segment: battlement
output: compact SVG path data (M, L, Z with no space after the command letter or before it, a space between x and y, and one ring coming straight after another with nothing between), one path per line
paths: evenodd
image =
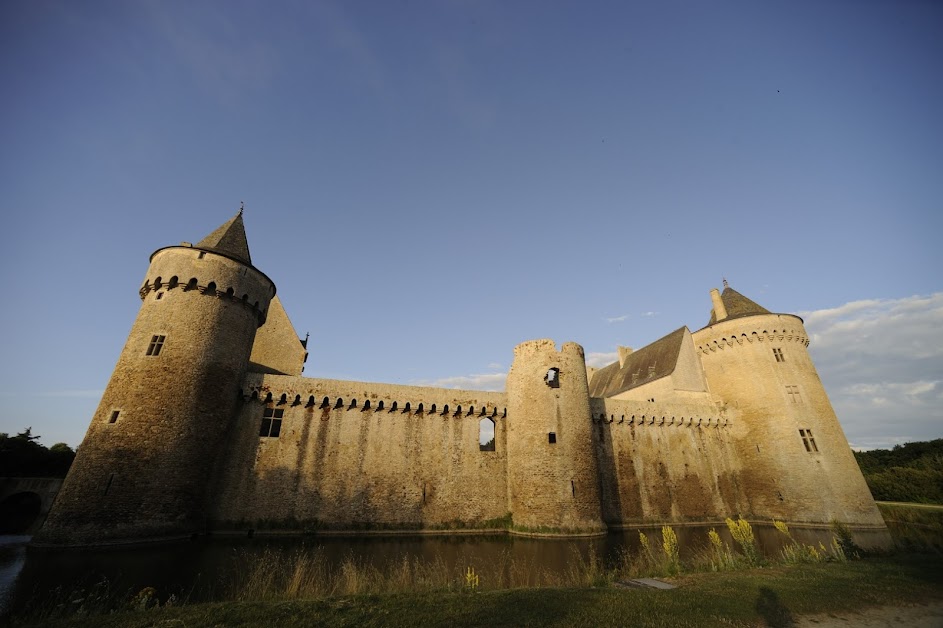
M215 280L204 282L195 277L191 277L185 284L180 281L178 276L174 275L165 282L162 276L158 276L151 280L146 280L140 289L139 294L142 301L152 292L162 297L163 293L178 289L182 291L224 299L243 306L253 311L257 318L259 327L265 323L267 316L267 309L262 309L258 299L251 296L247 293L243 293L241 297L236 296L234 288L230 286L225 291L217 287Z
M564 342L558 352L555 341L551 339L535 339L518 344L514 349L514 358L555 353L574 355L584 358L584 350L582 346L575 342Z
M805 347L809 347L809 339L801 325L797 328L784 326L770 329L759 327L753 328L749 332L736 330L724 333L724 329L719 329L713 333L707 334L713 328L706 328L697 332L694 337L698 351L704 354L751 343L759 343L776 341L785 342L797 342ZM748 327L745 323L756 323L756 320L740 319L734 323L740 323L738 327ZM713 326L718 327L724 323Z
M243 401L294 407L299 406L331 411L356 411L374 414L397 413L431 417L504 419L508 417L506 398L503 393L497 393L388 384L378 384L335 380L259 374L251 373L247 377L242 388Z
M614 426L682 427L700 429L726 428L733 425L730 409L721 409L713 404L687 404L681 403L657 405L648 402L594 398L590 401L592 413L592 422L600 427Z

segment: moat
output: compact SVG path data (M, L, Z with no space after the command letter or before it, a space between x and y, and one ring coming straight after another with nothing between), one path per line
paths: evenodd
M306 537L211 537L183 543L125 548L51 551L27 551L28 536L0 536L0 614L15 613L33 605L69 604L98 587L104 587L119 598L129 599L146 587L153 587L162 603L171 595L182 602L199 602L233 598L236 592L244 588L252 566L264 560L290 568L301 555L317 560L327 581L343 577L344 564L354 564L388 572L405 563L445 575L461 586L461 577L470 566L480 576L482 589L509 586L546 586L565 581L575 567L593 560L608 568L614 566L626 553L639 554L639 530L628 530L593 539L569 540L534 539L501 535L471 536ZM712 526L675 527L683 561L693 558L708 545L707 531L713 526L729 544L734 545L724 525ZM773 557L781 550L784 538L771 526L753 526L762 552ZM833 534L828 529L793 529L794 537L808 543L830 543ZM640 528L650 537L654 551L661 551L661 535L659 527Z

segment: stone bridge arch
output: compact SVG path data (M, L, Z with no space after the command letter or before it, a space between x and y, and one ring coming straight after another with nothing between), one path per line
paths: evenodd
M0 534L32 534L38 531L45 519L63 482L62 478L0 478Z

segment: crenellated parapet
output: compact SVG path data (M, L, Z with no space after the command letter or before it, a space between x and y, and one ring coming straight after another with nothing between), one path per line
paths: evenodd
M508 418L506 399L504 393L497 393L389 384L378 384L337 380L267 375L252 373L247 376L242 388L242 397L245 402L331 411L358 412L377 415L398 413L431 418L476 419L490 418L494 420ZM323 418L330 419L330 412L322 414Z
M730 330L728 325L712 333L710 328L699 331L695 337L697 350L705 354L755 343L774 342L796 342L805 347L809 347L809 339L799 320L799 324L794 327L768 328L757 328L741 331L741 329ZM739 327L748 327L752 320L741 320Z
M600 427L610 426L614 429L621 427L687 428L702 429L726 428L732 426L734 422L731 409L722 409L713 404L677 404L655 405L650 403L599 398L591 398L592 422Z
M259 326L263 325L267 317L269 305L275 294L275 285L265 274L244 261L212 251L186 246L174 246L160 249L152 255L147 277L139 290L139 295L143 302L149 298L160 300L170 295L184 294L206 296L243 306L253 313Z

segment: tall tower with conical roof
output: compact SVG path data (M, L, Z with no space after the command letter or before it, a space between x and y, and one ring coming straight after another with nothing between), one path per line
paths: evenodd
M151 255L149 269L139 293L142 304L111 378L57 499L35 543L54 545L81 545L188 536L202 531L218 456L240 401L240 387L247 370L257 328L263 324L276 287L268 277L252 265L241 211L197 244L163 247Z
M872 527L884 531L884 523L865 482L807 349L810 340L800 316L773 313L731 288L725 283L724 292L710 291L713 307L708 325L692 334L712 395L738 406L741 418L731 428L744 468L741 476L750 510L741 514L762 519L776 519L823 525L835 520L860 527Z

